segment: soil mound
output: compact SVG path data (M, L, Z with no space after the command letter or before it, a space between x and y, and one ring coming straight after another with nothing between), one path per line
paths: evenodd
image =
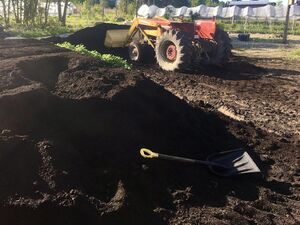
M88 27L78 31L63 40L67 41L75 45L79 44L83 44L87 49L91 50L95 50L102 53L108 53L126 56L127 50L126 50L122 48L105 48L104 43L105 39L107 30L124 29L129 29L129 25L119 25L115 24L103 23L104 24L99 24L92 27Z
M11 36L9 33L3 31L1 32L0 30L0 40L3 39L4 39Z
M211 112L213 108L201 100L209 96L219 101L218 91L226 97L227 89L238 88L235 93L248 91L250 98L257 98L260 105L263 94L268 100L271 95L265 93L279 83L261 83L267 79L256 79L250 87L249 82L256 77L240 71L229 80L189 74L169 73L143 68L144 73L151 79L145 78L137 68L130 71L120 68L107 68L99 61L41 42L29 40L0 41L0 210L1 224L19 225L52 224L131 224L266 224L298 224L299 172L297 165L299 145L299 139L271 135L251 125L227 119ZM141 147L147 147L158 152L203 159L210 153L242 146L248 146L260 155L253 157L264 162L259 165L267 179L258 179L254 176L223 179L212 175L203 168L171 162L155 160L143 160L138 152ZM198 91L200 96L194 98L195 106L201 105L201 109L192 107L186 103ZM161 86L149 80L164 79ZM266 91L259 92L256 86L260 84ZM188 97L183 101L174 95L181 96ZM234 95L228 96L235 101ZM187 95L181 95L185 90Z
M207 171L168 162L142 160L139 154L139 149L144 146L165 153L170 153L189 157L204 158L210 153L242 145L226 130L226 122L215 116L193 108L138 72L117 68L113 69L102 67L102 62L70 53L55 55L37 56L21 60L14 67L14 72L1 77L3 86L0 96L0 148L0 174L1 180L0 193L0 217L10 224L115 224L119 223L134 224L165 224L170 214L160 208L174 208L177 201L182 201L183 196L172 193L176 190L193 186L206 190L210 187L193 176L202 176L204 180L208 177ZM5 84L13 81L20 81L13 88ZM220 201L224 200L223 192L220 197Z

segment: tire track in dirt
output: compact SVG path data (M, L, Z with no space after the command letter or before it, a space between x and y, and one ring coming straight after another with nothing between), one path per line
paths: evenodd
M300 70L295 62L295 69L292 74L299 74L297 75L290 75L287 71L283 71L279 69L271 69L252 71L247 68L240 68L240 72L236 74L234 78L229 76L236 71L225 70L223 77L215 76L211 74L193 74L171 73L163 72L158 69L149 69L144 72L147 77L162 85L168 90L180 98L185 99L195 105L199 105L208 104L214 107L215 110L220 112L229 117L239 121L253 122L258 127L264 130L281 135L300 135L300 96L299 90L300 80ZM270 59L268 66L271 67L273 62ZM253 74L260 76L254 79ZM250 75L245 77L245 73Z

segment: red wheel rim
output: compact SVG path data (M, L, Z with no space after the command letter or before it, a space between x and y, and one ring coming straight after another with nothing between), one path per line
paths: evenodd
M170 44L167 48L166 51L166 55L167 59L171 61L175 61L177 56L177 52L176 47L174 44Z

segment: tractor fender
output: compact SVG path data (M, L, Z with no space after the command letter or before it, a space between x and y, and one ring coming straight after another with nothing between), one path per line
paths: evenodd
M216 31L216 22L212 20L196 20L195 23L195 32L200 38L205 39L214 39Z

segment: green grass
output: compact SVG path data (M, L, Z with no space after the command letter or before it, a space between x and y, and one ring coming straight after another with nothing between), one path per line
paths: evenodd
M282 43L282 38L274 39L276 38L254 38L250 37L251 41L258 42L267 42L278 43Z
M130 64L125 60L120 57L109 54L102 54L94 50L94 51L87 50L85 46L83 45L72 45L72 44L68 42L63 42L65 43L57 44L57 46L68 49L75 52L85 55L93 57L99 59L105 63L106 64L113 67L123 67L127 69L131 69L132 67L132 65Z
M87 15L83 15L77 14L79 15L72 15L67 17L67 25L68 27L72 27L78 29L89 26L92 26L98 23L105 22L114 22L115 24L115 18L108 15L106 15L103 19L101 15L96 15L92 17L91 17Z
M283 34L284 30L284 22L282 21L278 21L274 22L274 20L270 25L268 22L264 21L250 21L245 26L245 21L243 20L236 21L232 24L230 20L217 20L218 25L219 25L225 30L229 32L238 33L249 33L270 34L279 34L277 35ZM289 34L300 35L300 22L295 22L294 27L292 22L290 22L289 27Z
M296 59L300 59L300 50L294 50L290 52L288 56L289 58Z
M34 27L32 26L29 27L25 26L21 26L15 25L17 26L12 26L5 30L11 33L16 36L20 36L28 38L35 38L39 37L52 36L60 34L71 33L75 32L77 30L76 28L60 26L61 25L51 25L43 27L35 26Z

